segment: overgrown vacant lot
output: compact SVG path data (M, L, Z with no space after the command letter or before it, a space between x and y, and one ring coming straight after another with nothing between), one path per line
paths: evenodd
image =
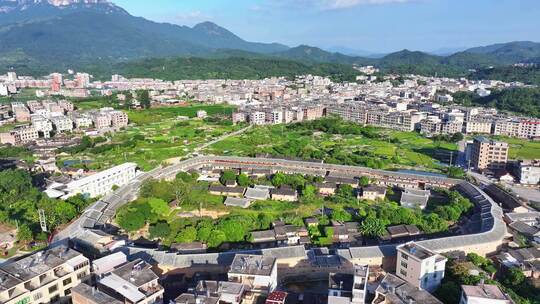
M540 141L536 141L520 139L515 138L497 137L496 139L508 142L510 146L509 155L509 159L536 159L540 158Z
M199 145L216 137L241 128L240 126L233 126L229 120L225 118L233 109L225 106L190 106L188 107L171 107L129 112L130 124L126 129L106 137L103 141L96 144L92 144L86 148L75 151L68 149L60 161L71 160L75 161L84 160L90 161L86 165L94 169L103 169L126 162L135 162L144 170L148 170L157 166L167 159L186 155ZM194 119L198 110L205 110L210 115L217 115L223 113L224 117L201 120ZM191 120L184 121L176 120L177 116L188 116Z
M435 171L444 171L445 166L449 163L451 152L456 158L457 144L429 139L413 132L404 132L368 127L362 127L358 125L331 118L327 118L316 121L306 122L283 126L267 126L255 128L241 135L229 138L210 147L207 152L215 154L253 156L260 153L267 153L274 156L297 157L307 159L323 160L328 163L334 163L364 166L375 168L389 169L410 168Z

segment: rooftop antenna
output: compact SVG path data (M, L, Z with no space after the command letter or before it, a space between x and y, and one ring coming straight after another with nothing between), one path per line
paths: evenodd
M38 212L39 216L40 226L43 232L47 232L47 228L46 219L45 213L43 209L39 209Z

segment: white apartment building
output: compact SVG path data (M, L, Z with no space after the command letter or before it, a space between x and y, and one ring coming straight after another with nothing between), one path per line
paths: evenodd
M230 267L228 274L228 279L230 282L241 283L247 286L252 292L266 294L274 291L277 286L277 265L276 258L272 257L258 255L236 254L234 259Z
M51 119L52 122L56 131L59 132L71 132L73 129L73 121L69 118L65 116L61 115L63 116L52 116Z
M53 126L52 122L43 116L38 114L32 114L31 117L32 126L39 132L42 133L44 138L49 138L53 130Z
M78 129L82 129L91 127L93 123L92 119L89 116L83 115L80 116L72 117L72 119L74 122L76 128Z
M540 183L540 160L523 160L519 162L518 171L518 177L521 184L536 185Z
M432 251L413 242L410 242L397 247L397 260L396 273L398 277L408 282L417 288L426 290L432 292L439 286L444 276L445 270L446 258Z
M460 302L459 304L512 304L514 303L508 295L504 294L498 286L494 285L482 284L477 285L479 286L462 285L462 292Z
M492 127L493 123L491 121L483 120L468 120L465 124L465 133L469 134L473 133L480 134L490 134L492 131Z
M249 120L251 124L258 125L264 125L266 122L266 113L261 111L254 111L249 114Z
M273 124L279 124L283 123L283 111L279 110L273 110L273 111L266 113L266 119L268 123Z
M93 198L94 197L105 195L112 191L113 186L123 186L129 183L136 175L136 168L138 166L134 163L124 163L124 164L111 168L81 179L73 181L67 184L67 192L66 197L70 197L79 194L86 194Z
M29 142L33 141L39 138L38 131L34 127L30 126L20 126L9 132L0 133L0 143L5 144L18 145L25 144Z
M0 301L5 304L44 303L68 302L71 294L71 289L75 286L86 280L90 272L89 260L80 253L67 247L60 246L54 248L38 252L18 260L9 260L0 267Z

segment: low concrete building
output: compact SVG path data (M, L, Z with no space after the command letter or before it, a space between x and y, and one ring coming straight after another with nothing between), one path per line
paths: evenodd
M298 200L298 196L296 190L292 189L291 187L283 186L282 187L275 189L270 190L272 200L276 200L293 202Z
M224 205L229 207L233 207L248 208L251 204L251 200L246 198L231 197L227 197L225 200Z
M495 285L481 284L477 286L465 285L461 285L462 292L459 304L488 304L486 303L495 304L514 304L513 300L511 299L509 295L503 293L501 289Z
M328 182L326 183L319 183L315 185L319 190L319 194L325 196L329 196L334 195L337 188L337 184L336 183Z
M246 189L242 187L228 187L220 185L210 185L209 188L209 193L213 195L224 196L238 197L242 197L245 193Z
M245 198L251 200L256 200L254 201L261 200L266 200L270 198L270 193L268 189L256 188L247 188L244 195Z
M245 284L251 292L257 293L268 294L273 291L274 291L277 286L277 265L276 258L267 256L240 254L236 254L228 272L228 278L230 282Z
M97 287L99 291L108 295L124 303L134 303L147 304L160 303L163 298L164 289L158 282L159 276L152 270L152 266L141 259L126 263L116 268L109 273L103 274L97 281ZM82 304L83 302L78 302Z
M430 190L422 190L407 188L403 190L400 201L401 206L414 209L414 208L425 209L430 196Z
M420 289L406 281L392 274L387 274L380 283L375 292L375 298L372 303L377 304L408 304L412 303L433 304L441 304L443 303L433 296L428 292Z
M362 189L360 198L362 199L371 200L384 199L386 195L386 187L371 185L370 186L364 187Z

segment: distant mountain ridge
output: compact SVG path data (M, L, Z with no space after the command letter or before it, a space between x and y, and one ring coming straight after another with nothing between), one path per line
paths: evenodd
M147 58L182 57L196 57L220 59L229 58L241 58L297 61L309 65L325 63L344 65L374 65L386 72L460 76L468 73L469 69L480 69L492 66L502 66L522 62L538 62L540 57L540 43L525 41L520 41L473 48L445 56L435 55L424 52L404 50L382 56L372 57L349 55L338 52L330 52L313 46L301 45L292 48L278 43L263 43L246 41L228 30L212 22L203 22L192 27L156 22L130 15L127 11L107 0L0 0L0 72L12 68L37 74L73 68L84 68L101 65L109 65Z
M165 23L158 23L139 17L134 17L123 9L106 0L0 0L0 58L0 63L4 69L12 67L16 69L31 70L33 65L42 65L43 70L53 69L77 68L92 64L123 61L151 57L186 56L214 56L218 50L229 49L266 54L287 50L287 46L276 43L259 43L246 41L227 30L211 22L205 22L192 27L182 26Z

